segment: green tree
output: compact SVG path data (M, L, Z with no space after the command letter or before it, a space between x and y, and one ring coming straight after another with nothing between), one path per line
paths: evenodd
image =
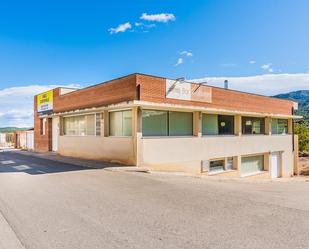
M301 121L297 123L295 123L294 129L295 135L296 133L299 137L299 151L302 152L309 152L309 121Z

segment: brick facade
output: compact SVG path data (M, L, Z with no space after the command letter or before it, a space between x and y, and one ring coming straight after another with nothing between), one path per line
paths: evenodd
M105 84L100 84L69 93L68 94L60 95L60 88L54 89L54 112L61 112L70 110L88 108L102 106L137 99L136 79L136 75L134 74L128 76L109 81L104 83Z
M165 78L156 77L144 75L137 75L137 83L141 85L140 89L141 95L141 100L146 101L152 102L176 104L196 106L209 107L213 108L226 109L235 111L254 112L269 113L287 115L291 115L292 113L293 102L285 100L252 94L231 90L224 89L215 87L212 87L212 102L210 103L183 100L171 99L165 97L166 93L165 82Z
M212 103L193 101L189 101L166 98L165 78L158 77L140 74L132 74L127 76L89 87L62 95L60 95L61 88L54 89L54 105L53 109L54 113L80 109L103 106L127 101L138 100L160 103L165 103L196 106L224 109L236 111L269 113L285 115L292 115L293 101L284 100L251 94L214 87L212 87ZM37 96L34 97L34 147L36 151L50 151L52 144L52 119L47 117L46 130L45 136L40 133L40 119L37 114Z
M46 120L46 124L45 135L41 134L40 123L41 122L40 119L37 114L37 96L35 96L34 101L34 150L38 152L42 152L51 151L52 141L51 143L52 137L52 120L51 118L47 118Z

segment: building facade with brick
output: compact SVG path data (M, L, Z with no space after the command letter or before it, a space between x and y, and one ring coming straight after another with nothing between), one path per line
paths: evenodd
M40 152L54 151L62 155L82 158L108 161L145 167L154 170L175 171L241 177L249 176L260 177L290 177L293 173L297 157L297 147L293 132L293 112L297 105L295 102L195 83L141 74L133 74L82 89L57 88L34 97L34 150Z

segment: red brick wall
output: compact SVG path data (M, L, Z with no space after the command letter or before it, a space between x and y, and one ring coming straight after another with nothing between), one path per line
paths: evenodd
M50 118L48 118L46 124L45 135L41 135L40 126L40 119L37 114L37 98L35 95L34 100L34 150L38 152L45 152L50 151L52 150L51 146L52 148L52 119Z
M280 114L287 115L291 115L292 111L293 103L292 101L283 100L262 96L235 91L212 87L212 103L199 102L195 101L187 101L174 99L170 99L165 97L165 78L155 77L144 75L137 75L137 84L141 85L140 89L141 93L141 100L146 101L162 103L180 104L185 105L200 106L233 110L248 112L258 112Z
M70 110L87 108L119 103L120 102L137 99L136 76L135 74L106 82L105 84L100 84L63 95L60 95L60 88L54 89L54 112L61 112ZM47 119L46 132L45 136L40 134L40 119L37 113L37 99L35 95L34 102L34 150L40 152L52 151L52 119Z
M115 104L120 102L133 100L137 98L136 83L136 75L135 74L113 80L105 83L82 89L77 91L62 95L59 95L60 88L54 90L54 112L59 112L77 109L80 109L92 107L102 106L110 104Z

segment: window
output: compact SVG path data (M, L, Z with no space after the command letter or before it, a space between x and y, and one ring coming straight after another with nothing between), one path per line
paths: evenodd
M219 134L218 125L218 115L208 114L203 114L202 117L202 134L205 135L217 135Z
M242 157L241 160L241 173L243 176L258 173L264 170L264 156L262 155L259 155L255 156L250 156Z
M176 112L172 111L170 112L169 113L169 135L172 136L192 136L193 134L193 113L187 112Z
M265 122L264 118L250 117L242 117L242 133L245 134L264 134L265 132Z
M234 134L234 116L220 115L218 115L219 134L228 135Z
M84 115L65 117L63 119L63 134L65 135L78 136L95 135L95 117L94 113L89 115Z
M100 136L101 134L101 120L102 114L100 113L96 113L95 117L96 119L96 136Z
M143 110L142 113L142 132L144 136L167 136L168 134L168 111L148 110Z
M40 135L45 135L46 133L46 118L40 118Z
M220 172L224 171L225 165L225 160L213 160L215 161L210 161L209 168L209 172L212 173Z
M206 160L202 161L202 171L205 172L214 173L218 173L226 171L230 171L234 169L233 161L233 157L226 157L228 158L224 158L209 160L210 161Z
M132 111L130 110L126 110L128 111L120 111L110 112L109 115L109 135L112 136L132 136Z
M287 134L288 130L288 120L284 119L272 119L272 134Z
M233 168L233 157L228 157L226 160L226 164L225 169L228 170L232 170Z
M202 117L202 134L205 135L230 135L234 134L234 116L226 115L207 114L203 114Z
M193 136L193 113L189 112L176 112L172 111L150 110L142 110L142 131L144 136Z

